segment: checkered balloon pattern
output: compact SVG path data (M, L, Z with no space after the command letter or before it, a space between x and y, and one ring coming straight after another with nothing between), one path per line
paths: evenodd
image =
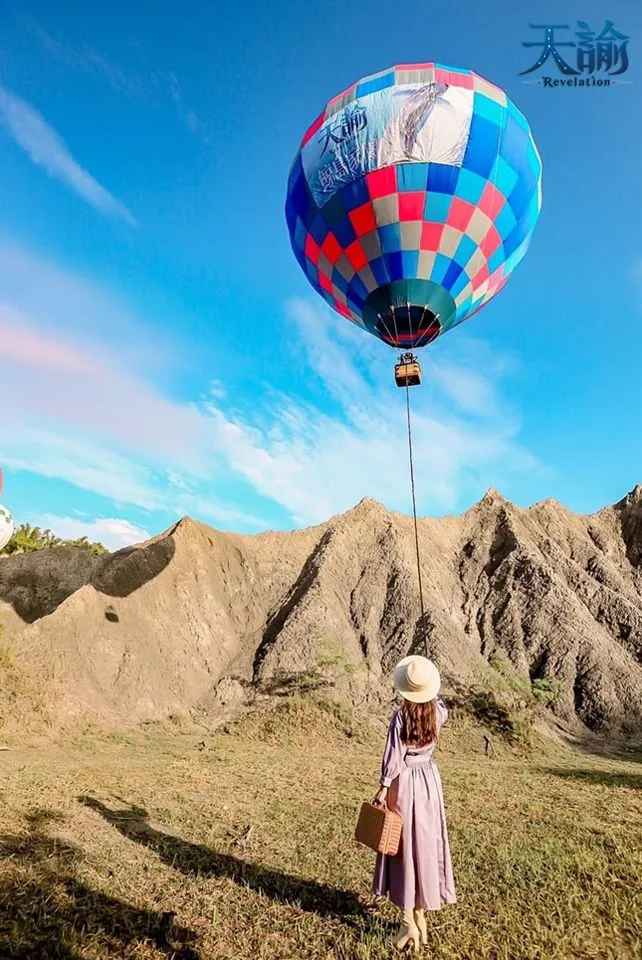
M305 134L289 175L286 214L293 252L313 287L337 312L394 347L407 350L426 345L480 310L499 291L527 251L541 208L541 161L527 121L502 90L472 72L430 63L398 66L354 84L331 101Z

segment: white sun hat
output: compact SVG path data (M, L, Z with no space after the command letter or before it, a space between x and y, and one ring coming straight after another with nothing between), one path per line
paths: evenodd
M434 699L438 694L441 683L440 675L434 663L425 657L417 655L410 655L401 660L395 669L394 678L395 687L399 694L406 700L417 703L427 702Z

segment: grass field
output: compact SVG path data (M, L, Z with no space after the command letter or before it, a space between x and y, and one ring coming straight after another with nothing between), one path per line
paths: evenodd
M397 911L370 896L373 856L351 840L359 804L374 793L384 730L353 729L327 708L292 700L275 713L257 716L216 734L185 728L149 728L142 734L79 737L74 742L0 752L0 958L200 958L376 959L394 955L388 941L397 926ZM501 746L495 759L484 757L481 731L467 721L447 727L439 748L459 904L429 916L429 941L425 957L519 960L642 956L642 763L592 756L546 741L531 753Z

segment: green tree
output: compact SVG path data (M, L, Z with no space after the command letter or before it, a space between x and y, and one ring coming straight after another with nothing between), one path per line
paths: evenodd
M5 554L25 553L70 546L88 550L93 554L102 555L109 551L100 543L91 543L85 536L72 540L64 540L54 534L48 529L42 530L38 527L32 527L29 523L24 523L17 528L11 539L0 553Z

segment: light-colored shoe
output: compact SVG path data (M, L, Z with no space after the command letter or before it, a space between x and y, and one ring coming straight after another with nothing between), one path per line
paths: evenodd
M426 945L428 941L427 936L427 927L424 909L415 909L413 912L413 916L415 924L419 930L421 937L421 944Z
M420 932L415 922L413 910L403 910L403 920L401 928L394 942L394 946L399 950L403 950L407 945L411 943L415 952L418 952L420 943Z

